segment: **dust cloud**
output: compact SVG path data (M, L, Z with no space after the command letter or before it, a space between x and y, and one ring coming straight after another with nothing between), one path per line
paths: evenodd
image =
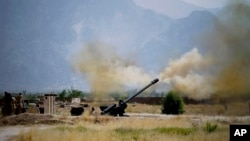
M78 53L76 53L72 59L72 68L77 72L83 76L86 77L90 85L90 89L94 96L99 97L104 97L108 94L114 92L123 92L125 89L125 87L133 87L133 86L137 87L149 83L151 79L151 76L144 72L144 70L135 65L133 61L128 58L122 58L117 52L114 47L108 44L101 42L94 42L86 44Z
M183 93L188 97L196 99L205 99L210 97L215 94L225 98L243 97L250 94L250 44L250 7L249 2L243 1L232 1L220 12L216 21L214 21L214 29L201 34L200 40L202 44L201 48L207 52L202 56L196 48L185 54L178 59L171 61L164 71L160 74L160 78L167 83L172 83L174 89Z
M161 72L159 77L163 80L162 81L168 84L172 84L174 90L179 91L184 94L188 94L186 95L194 99L204 99L209 98L211 93L213 93L213 89L211 85L212 84L209 84L211 76L205 72L203 71L206 70L211 64L211 59L203 57L198 51L197 48L193 48L190 52L188 52L182 56L178 59L170 61L169 66L165 68L165 69L162 73Z
M220 70L216 78L214 86L217 91L226 95L232 96L237 95L243 95L250 94L250 58L249 60L250 52L250 10L250 6L249 2L243 1L232 1L222 12L220 16L219 23L222 23L217 25L216 32L211 33L207 36L211 37L206 41L213 41L213 46L211 46L211 50L210 55L214 54L216 60L215 64Z

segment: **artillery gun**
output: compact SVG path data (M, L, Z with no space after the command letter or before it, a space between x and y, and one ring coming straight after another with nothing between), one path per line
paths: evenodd
M135 97L151 86L159 81L159 80L160 79L156 78L147 85L135 94L130 97L129 97L123 101L121 100L119 100L118 106L115 104L108 106L100 106L101 111L102 111L101 113L102 115L107 114L114 116L120 115L118 116L124 116L125 110L127 107L127 102L128 102Z

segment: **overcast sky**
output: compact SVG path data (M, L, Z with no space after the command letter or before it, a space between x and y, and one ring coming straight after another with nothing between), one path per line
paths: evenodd
M134 0L134 2L138 5L155 11L155 12L163 14L169 16L173 18L180 18L185 17L195 10L199 10L208 9L219 8L224 7L228 0Z

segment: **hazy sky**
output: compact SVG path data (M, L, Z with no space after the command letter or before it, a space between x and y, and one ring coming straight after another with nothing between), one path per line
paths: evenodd
M195 10L199 10L215 8L220 8L224 6L228 0L134 0L137 5L153 10L158 13L160 13L169 16L173 18L180 18L184 17L188 15L193 11Z
M219 8L225 5L228 0L182 0L188 3L203 7L210 8Z

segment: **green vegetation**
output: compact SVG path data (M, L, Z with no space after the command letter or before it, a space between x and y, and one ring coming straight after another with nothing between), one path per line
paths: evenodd
M68 90L68 97L71 98L83 98L84 97L84 93L81 91L76 89L70 88L72 89Z
M72 86L71 89L66 90L65 88L62 92L60 92L58 96L60 97L58 98L62 101L65 101L66 99L77 98L83 98L85 94L83 94L85 93L81 91L73 88Z
M212 124L208 122L207 122L204 128L203 129L205 132L210 133L214 132L217 128L217 124Z
M36 103L36 99L38 95L39 94L30 94L32 93L26 94L27 93L23 94L23 97L28 100L29 100L30 103Z
M171 127L167 128L164 127L160 128L156 128L153 130L163 134L171 134L184 135L188 135L196 131L198 129L192 128L185 128L175 127Z
M146 134L144 133L149 132L145 129L139 129L125 128L121 127L114 130L114 131L120 135L120 136L129 138L134 140L138 140L140 136L141 135Z
M82 132L88 129L84 128L86 127L80 126L75 127L63 126L59 126L54 129L56 130L61 131L65 132L63 131L68 131L72 132L75 131Z
M60 95L58 95L60 100L64 102L66 100L67 92L65 89L63 91L58 94Z
M132 135L136 135L143 134L149 132L153 132L151 131L161 134L169 134L184 135L188 135L197 131L199 129L193 128L189 128L173 127L161 127L148 130L146 129L137 129L121 127L119 128L118 128L114 130L116 133L124 135L129 134L131 137L131 133Z
M184 112L183 105L183 100L179 95L179 94L173 91L170 91L163 100L162 111L163 114L182 114Z
M197 129L193 128L189 128L171 127L161 127L150 129L136 128L120 127L121 128L117 128L114 130L119 136L120 137L124 139L128 139L137 140L142 139L145 134L152 135L176 135L187 136L197 131Z

